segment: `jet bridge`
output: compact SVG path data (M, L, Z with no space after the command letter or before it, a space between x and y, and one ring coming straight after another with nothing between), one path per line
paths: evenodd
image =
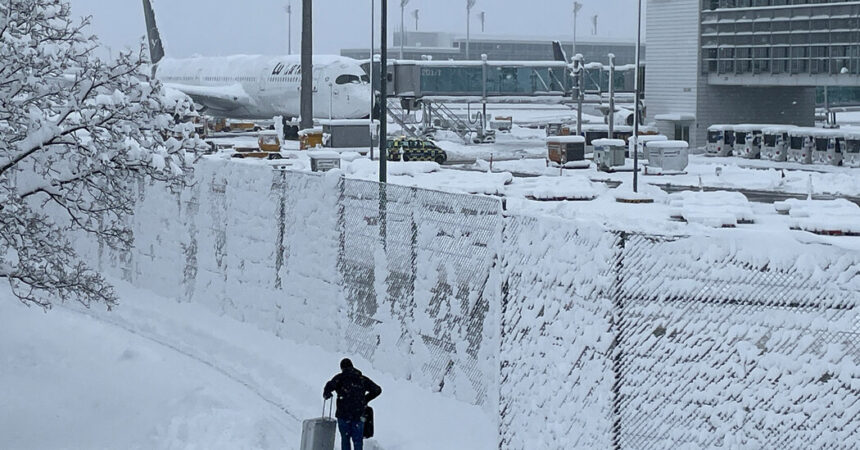
M484 129L485 117L475 121L456 116L444 105L452 103L498 103L559 104L576 103L578 87L571 71L571 65L563 61L413 61L389 60L387 69L389 82L388 100L389 116L402 127L406 134L417 135L439 127L455 130L466 142L490 142L493 138L492 132ZM583 88L585 94L589 94L586 103L605 104L604 96L609 90L609 67L599 63L584 64ZM616 67L614 81L615 92L621 104L633 92L635 84L635 65ZM412 111L422 110L421 119L417 121ZM381 63L377 60L374 73L380 73ZM365 70L369 73L369 61L364 63Z

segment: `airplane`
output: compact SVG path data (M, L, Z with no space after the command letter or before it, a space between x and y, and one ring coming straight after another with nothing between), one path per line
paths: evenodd
M283 116L286 123L300 116L301 57L296 55L282 56L238 55L219 57L200 57L180 59L166 58L150 0L143 0L152 68L152 76L168 87L188 95L194 102L203 107L202 112L218 118L269 120L276 116ZM370 117L371 88L368 77L357 61L350 58L331 55L313 55L313 101L314 117L318 119L358 119Z

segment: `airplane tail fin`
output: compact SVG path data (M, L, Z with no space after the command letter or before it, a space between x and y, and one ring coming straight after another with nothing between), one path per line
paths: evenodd
M553 41L553 48L554 60L562 62L569 63L569 61L565 52L559 41Z
M157 26L153 9L150 0L143 0L143 5L147 30L149 48L150 52L151 64L156 65L165 55L165 54L159 32Z

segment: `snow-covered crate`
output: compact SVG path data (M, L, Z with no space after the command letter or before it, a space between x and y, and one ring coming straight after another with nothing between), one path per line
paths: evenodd
M546 201L585 201L592 200L607 190L605 185L593 183L587 179L576 177L536 177L538 178L517 179L515 183L509 186L506 192L509 196L520 194L529 200Z
M860 206L845 199L825 200L807 200L790 199L775 204L775 209L782 214L787 214L792 218L791 229L803 230L818 234L831 235L860 236Z
M692 223L697 223L714 227L733 227L739 224L749 224L755 222L754 214L747 198L742 193L722 191L710 192L684 191L668 195L668 203L671 209L670 213L672 218Z

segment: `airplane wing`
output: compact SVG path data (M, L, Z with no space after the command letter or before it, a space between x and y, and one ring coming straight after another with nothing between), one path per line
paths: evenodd
M252 104L252 100L240 84L235 84L228 86L211 87L207 86L195 86L171 83L165 83L165 86L175 89L191 97L194 102L209 108L222 111L230 111L242 108Z

